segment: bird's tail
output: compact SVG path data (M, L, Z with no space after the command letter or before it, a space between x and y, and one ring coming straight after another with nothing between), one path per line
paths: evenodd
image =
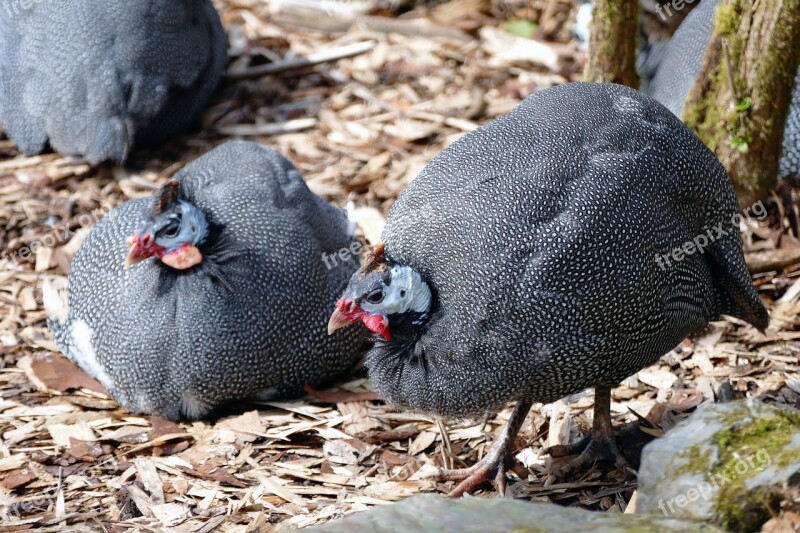
M744 320L763 332L768 327L769 317L768 312L758 296L745 263L738 234L728 236L715 242L709 249L718 302L719 313Z

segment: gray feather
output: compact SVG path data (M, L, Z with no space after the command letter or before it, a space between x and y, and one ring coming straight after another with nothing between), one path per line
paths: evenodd
M20 2L6 2L0 12L0 120L9 135L26 154L37 154L46 149L48 143L59 152L84 157L94 164L105 160L124 161L132 145L158 143L186 129L198 120L207 101L219 83L227 60L227 41L218 16L209 0L140 0L133 2L118 0L78 0L70 1L42 0L25 7Z

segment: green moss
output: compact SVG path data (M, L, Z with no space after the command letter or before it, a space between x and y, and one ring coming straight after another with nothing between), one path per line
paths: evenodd
M749 455L764 450L769 456L776 454L789 443L796 432L800 431L800 412L778 410L772 415L761 417L748 424L742 425L740 419L735 421L728 429L719 432L712 437L720 450L720 463L725 464L731 461L735 462L743 455Z
M718 480L721 486L717 502L716 510L719 524L728 530L743 531L756 531L770 516L770 511L775 505L776 497L770 487L758 487L748 492L745 482L769 465L786 466L800 458L800 451L790 451L786 449L793 436L800 431L800 412L778 411L771 415L743 424L741 419L729 420L730 427L714 435L713 440L718 447L719 459L709 473L711 480ZM743 462L747 467L737 469Z
M714 30L715 34L722 35L732 34L738 29L741 19L741 7L738 2L732 2L727 4L723 3L718 6L716 10L714 25Z
M728 44L728 56L730 64L724 60L725 53L722 49L716 65L709 74L711 85L718 89L708 93L702 101L691 103L684 114L684 120L700 137L709 148L715 151L723 138L738 139L732 143L739 150L747 145L746 139L752 139L752 129L748 123L751 99L745 92L746 84L736 69L744 52L745 40L736 38L744 7L743 0L739 0L727 4L723 3L718 6L715 20L714 39L725 39ZM717 101L720 91L729 85L729 68L732 68L734 97L738 103L734 110L724 104L718 105ZM746 107L741 104L748 101Z
M752 141L752 136L740 137L738 136L731 139L730 144L732 148L734 148L743 153L747 153L749 150L749 145Z
M797 15L797 0L792 0L793 7L782 8L785 14L776 21L759 52L747 51L752 29L747 22L762 24L762 15L778 8L770 5L754 7L752 0L730 0L717 6L714 28L714 43L727 42L727 62L723 50L708 71L708 86L703 89L700 101L687 101L683 116L684 120L719 157L733 178L741 205L748 205L762 198L776 183L779 158L775 148L780 145L782 128L772 128L774 120L785 121L784 110L788 110L792 84L797 72L798 54L796 26L800 19ZM757 59L750 58L749 73L743 67L746 53L757 53ZM755 155L740 157L733 150L743 153L748 152Z
M747 493L738 495L731 493L726 494L727 499L717 505L717 510L719 517L719 523L724 529L729 531L752 532L759 531L760 527L772 516L771 509L775 509L778 498L771 487L759 487Z
M685 473L704 473L710 471L713 464L711 454L708 450L703 450L703 447L699 445L694 445L683 453L680 455L686 458L687 462L676 470L676 474L681 475Z

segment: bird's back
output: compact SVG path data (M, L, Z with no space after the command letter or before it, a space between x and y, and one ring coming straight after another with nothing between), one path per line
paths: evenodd
M385 230L386 253L392 260L412 266L430 281L438 297L438 307L422 339L428 365L455 359L454 372L507 383L472 384L488 397L475 406L506 402L521 390L543 402L598 383L612 383L651 363L683 339L723 313L738 316L763 328L767 316L753 289L742 256L737 227L731 221L737 206L729 177L711 152L665 108L638 92L616 85L572 84L536 93L508 114L463 137L432 161L394 205ZM704 250L662 269L657 260L719 224L727 231ZM491 377L481 367L499 369Z
M217 14L209 0L142 0L138 2L78 0L73 2L36 2L25 8L11 1L0 13L0 118L9 134L26 153L40 153L49 141L54 148L65 153L83 156L94 163L107 159L122 161L132 143L158 142L184 129L196 119L220 79L226 60L226 39Z

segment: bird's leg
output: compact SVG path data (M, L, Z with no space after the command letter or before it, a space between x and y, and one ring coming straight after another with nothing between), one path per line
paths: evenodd
M795 190L797 181L800 176L792 175L780 180L775 188L775 191L780 201L781 213L787 217L792 235L796 238L800 238L800 215L793 199L793 188Z
M450 493L450 497L459 497L464 494L472 491L485 482L494 474L498 485L498 490L504 488L505 463L511 454L514 440L520 429L522 424L531 408L532 402L524 400L517 403L508 422L484 458L474 465L468 468L448 470L442 469L437 477L441 481L462 481Z
M577 443L550 447L544 452L555 458L579 454L579 456L561 468L555 473L557 477L567 477L579 471L598 460L603 460L614 462L623 472L628 466L627 461L616 446L610 412L611 388L607 386L596 386L595 393L594 416L591 434Z

